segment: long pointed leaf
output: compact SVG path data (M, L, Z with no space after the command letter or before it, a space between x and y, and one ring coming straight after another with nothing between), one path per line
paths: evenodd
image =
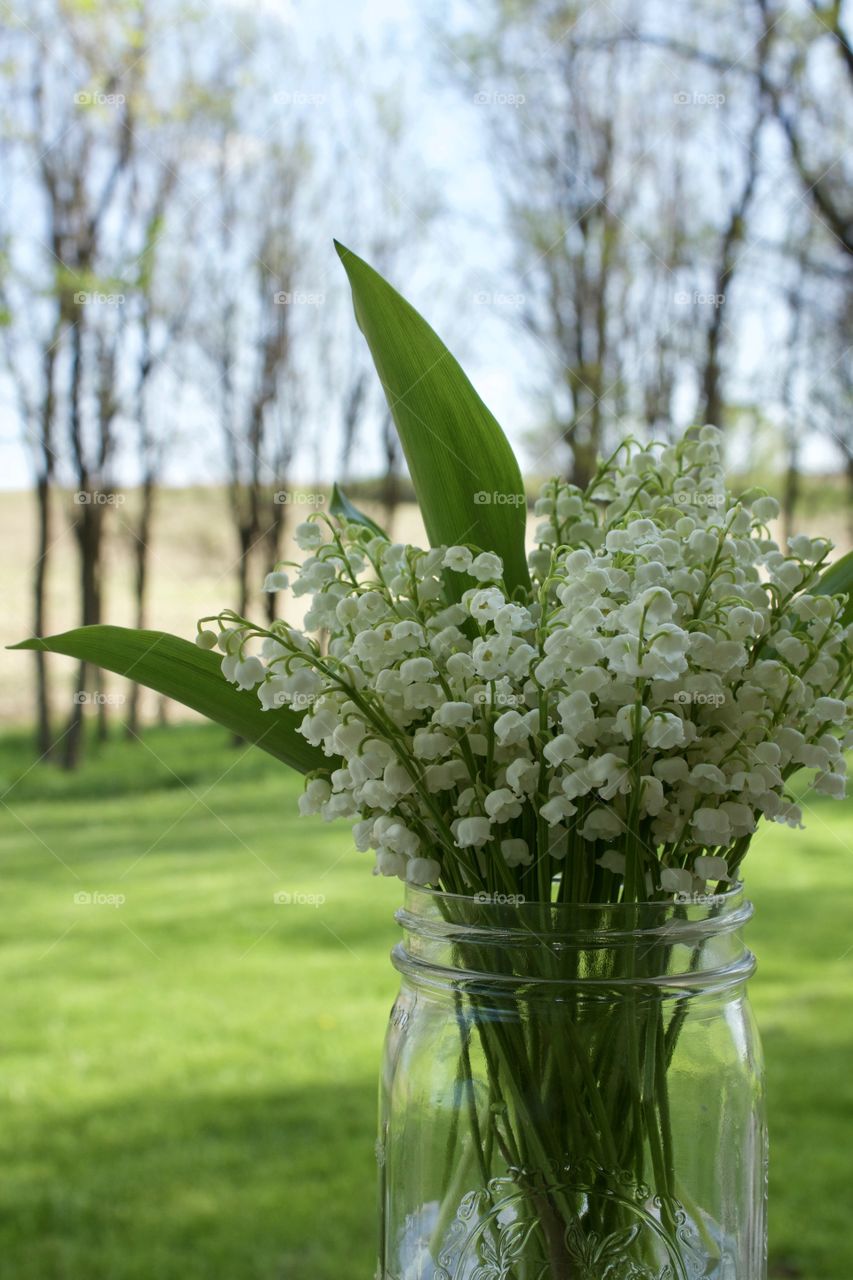
M518 463L502 429L446 346L418 312L368 264L336 241L336 247L350 281L356 317L370 350L402 443L431 545L469 543L502 556L508 589L530 584L525 555L526 500Z
M847 594L847 601L842 616L843 625L849 625L853 620L853 551L847 553L826 570L811 591L815 594Z
M134 680L197 711L303 773L335 765L317 748L311 746L297 731L300 715L284 708L265 711L260 706L256 692L237 689L222 676L219 656L186 640L167 633L102 625L86 627L42 639L31 639L10 647L14 649L41 650L67 655Z
M375 522L355 505L335 482L333 485L329 509L331 514L354 524L360 525L368 529L376 535L388 541L388 534Z

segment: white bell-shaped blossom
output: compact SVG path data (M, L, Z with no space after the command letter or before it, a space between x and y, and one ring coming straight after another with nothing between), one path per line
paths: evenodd
M356 848L376 850L376 873L444 887L515 884L525 893L544 860L549 876L583 859L589 886L604 869L622 881L629 840L649 893L686 894L735 873L760 817L797 826L802 814L786 792L787 779L800 767L815 771L817 792L840 797L845 787L844 749L853 745L849 689L851 637L842 625L840 600L811 592L831 546L824 540L796 534L783 552L766 530L779 513L776 501L762 497L735 502L726 491L719 432L707 425L664 448L627 445L597 478L594 497L557 479L547 482L537 503L538 543L528 558L531 589L512 588L493 549L459 545L424 550L389 541L364 527L317 513L293 535L306 556L296 573L275 568L264 589L307 598L302 628L280 622L258 627L228 611L199 625L196 644L221 653L222 677L255 694L272 717L283 707L299 715L299 731L327 763L307 781L300 811L352 821Z

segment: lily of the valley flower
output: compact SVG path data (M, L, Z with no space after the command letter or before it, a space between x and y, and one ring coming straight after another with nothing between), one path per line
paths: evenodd
M675 445L651 449L629 444L598 476L594 495L554 479L545 485L535 510L543 521L529 559L532 588L508 593L499 555L464 545L423 549L390 543L363 525L318 515L298 526L294 537L307 556L294 575L275 568L264 589L308 598L304 627L258 627L229 613L198 631L197 644L221 651L223 675L242 689L254 689L272 717L284 706L301 714L301 733L330 757L326 775L309 778L300 811L352 821L356 848L374 850L377 873L465 892L547 884L561 872L584 893L623 892L626 874L661 895L692 893L735 878L746 846L760 818L799 826L801 813L785 790L788 777L799 768L813 769L818 792L839 797L845 785L844 745L851 745L850 636L841 624L839 600L811 593L830 544L800 534L782 551L766 532L779 507L767 497L739 504L725 490L719 433L707 426Z

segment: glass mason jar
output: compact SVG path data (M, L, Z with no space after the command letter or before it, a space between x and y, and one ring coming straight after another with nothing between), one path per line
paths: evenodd
M766 1280L766 1138L760 1046L745 990L755 963L741 936L753 910L740 889L680 904L544 905L485 895L468 898L409 887L398 918L405 935L392 954L402 979L387 1035L380 1104L380 1280Z

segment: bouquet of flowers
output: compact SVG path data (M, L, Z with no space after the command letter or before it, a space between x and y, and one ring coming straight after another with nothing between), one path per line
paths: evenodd
M705 426L669 448L641 447L628 440L600 469L585 493L556 479L545 485L535 508L542 521L529 559L530 587L509 588L500 556L465 544L428 550L395 544L357 518L316 516L295 531L306 558L295 570L292 592L311 597L303 630L279 622L260 627L227 610L200 623L197 644L221 650L223 675L242 689L256 689L264 709L287 706L301 714L299 731L329 762L308 775L301 811L352 820L356 848L376 850L375 871L459 893L521 891L527 901L647 901L735 880L759 818L799 825L800 811L786 793L786 779L803 767L817 770L816 791L844 795L844 738L850 727L850 644L839 599L812 593L831 545L800 535L784 555L765 529L777 511L774 499L757 495L737 503L725 490L717 428ZM268 590L289 589L288 564L268 576Z
M851 555L827 568L831 543L798 535L782 550L768 531L778 504L760 491L734 497L725 486L721 435L713 425L694 428L676 443L623 442L583 490L555 477L540 490L535 547L525 551L526 501L518 466L502 431L446 348L418 314L365 263L339 246L355 304L407 456L431 546L397 544L335 488L330 510L297 527L302 563L275 566L265 589L307 598L304 623L259 625L226 609L200 621L195 643L158 633L97 627L25 642L119 672L200 710L306 774L302 812L350 821L357 850L372 851L375 872L457 896L453 900L521 901L541 905L541 977L552 976L548 910L556 904L679 904L735 883L759 820L801 824L787 782L801 768L814 771L817 792L844 795L844 749L851 744ZM680 1010L664 1029L660 1005L635 1001L597 1018L579 1009L546 1041L479 1016L474 995L461 1025L459 1081L471 1085L470 1036L474 1026L488 1071L488 1112L472 1116L484 1177L493 1151L528 1165L528 1192L547 1231L551 1275L587 1275L567 1263L569 1245L589 1251L604 1231L623 1240L631 1277L649 1275L631 1253L632 1227L610 1200L597 1220L589 1199L542 1193L546 1167L567 1145L641 1178L650 1160L662 1231L678 1239L666 1077L684 1017ZM497 1267L482 1276L544 1275ZM643 978L633 969L612 979Z

